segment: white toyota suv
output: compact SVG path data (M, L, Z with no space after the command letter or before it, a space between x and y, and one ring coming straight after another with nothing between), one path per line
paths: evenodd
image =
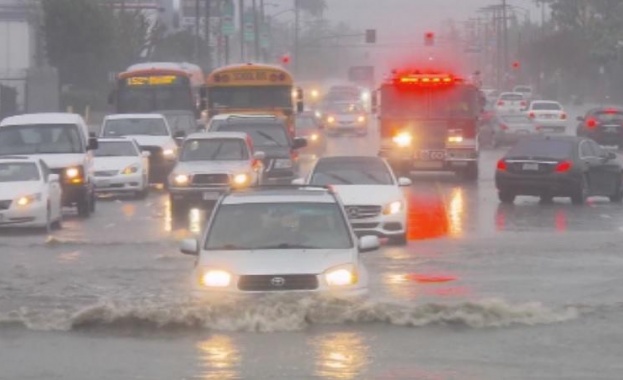
M98 149L98 140L89 133L86 123L80 115L68 113L40 113L38 114L25 114L6 118L0 122L0 155L18 155L41 159L47 164L53 174L59 175L62 189L62 202L64 206L76 206L79 216L88 217L95 209L95 190L93 172L92 150Z
M339 199L330 189L318 187L271 186L234 191L224 196L218 203L200 240L184 240L181 245L182 253L198 256L195 272L196 284L204 291L223 291L242 294L255 293L305 293L341 296L358 296L367 294L368 274L360 256L361 252L372 251L380 248L377 236L365 236L357 239L347 220L347 216Z
M308 184L314 186L331 186L341 198L353 228L358 235L375 235L381 237L389 238L390 242L397 245L407 244L407 202L402 187L411 186L411 180L405 177L396 178L388 164L383 158L371 156L336 156L320 158L310 172L307 178L294 180L293 184Z

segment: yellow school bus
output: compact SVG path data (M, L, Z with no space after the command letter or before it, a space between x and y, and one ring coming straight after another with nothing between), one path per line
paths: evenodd
M208 117L225 113L252 114L270 114L285 120L291 133L294 137L294 123L295 113L303 112L303 91L295 87L292 75L284 69L277 66L262 64L247 63L230 65L216 69L207 77L207 105Z

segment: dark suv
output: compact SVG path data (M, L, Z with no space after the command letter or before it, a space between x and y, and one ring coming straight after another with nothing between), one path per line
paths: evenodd
M284 121L278 119L261 117L255 118L247 116L238 118L233 116L223 122L213 124L208 132L245 132L251 137L255 150L264 152L264 176L261 183L268 184L289 184L299 176L299 170L298 149L306 147L308 141L304 138L292 138Z
M601 107L591 109L582 117L576 118L580 122L577 127L576 132L577 136L587 137L592 139L601 145L623 147L623 108L617 107Z

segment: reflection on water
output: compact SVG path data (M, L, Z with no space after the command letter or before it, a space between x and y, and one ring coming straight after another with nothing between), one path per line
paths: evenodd
M239 368L241 361L241 355L232 339L224 335L215 335L208 339L197 343L199 365L202 369L202 375L199 377L204 380L224 380L240 378Z
M136 212L136 207L134 204L126 203L122 206L122 211L127 220L128 220L135 216Z
M555 222L556 230L560 232L563 232L567 230L567 217L566 212L562 210L557 210L555 218Z
M61 263L71 263L77 261L80 257L82 252L78 251L71 251L73 252L69 252L61 253L58 257L58 261Z
M453 237L459 237L463 235L463 223L465 215L464 214L464 196L462 188L454 188L452 192L450 203L448 208L449 230L449 235Z
M365 343L363 338L359 333L351 332L338 332L325 334L315 339L314 344L316 351L316 366L315 375L327 379L338 379L343 380L360 379L368 364L368 354L369 348Z
M440 237L448 234L448 217L442 197L438 194L416 194L410 193L408 201L408 239L412 240L427 239Z
M583 210L570 209L577 212L577 216L572 213L567 205L549 205L545 206L539 205L500 205L497 210L495 217L495 223L497 231L529 230L536 229L541 231L546 230L561 232L566 232L569 227L569 217L576 217L577 221L581 222L592 217L591 215Z
M170 200L168 196L165 201L164 210L164 231L167 232L171 232L172 230L172 226L173 222L171 210Z
M190 210L189 217L189 229L192 233L196 233L197 234L201 232L203 217L202 219L202 214L201 210L194 208Z
M406 299L416 299L418 296L418 290L417 285L410 281L407 274L389 273L384 273L382 277L382 282L387 292L392 298L397 299L405 300Z

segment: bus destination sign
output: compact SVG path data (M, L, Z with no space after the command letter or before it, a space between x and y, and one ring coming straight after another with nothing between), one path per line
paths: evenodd
M155 76L139 76L131 77L127 78L126 82L128 86L148 86L169 85L176 84L178 77L174 75L157 75Z

